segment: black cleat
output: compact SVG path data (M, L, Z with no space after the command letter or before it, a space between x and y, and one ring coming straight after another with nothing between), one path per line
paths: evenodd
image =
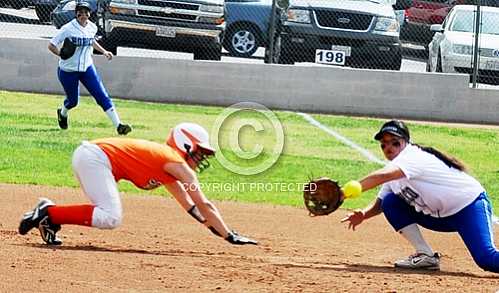
M61 109L57 109L57 112L58 124L61 129L67 129L68 127L68 118L67 116L63 116L61 112L63 111Z
M130 125L126 124L122 124L120 123L117 128L117 133L120 135L127 135L130 131L131 133L132 129Z
M38 203L32 211L25 213L20 223L18 230L19 234L24 235L28 233L32 229L39 226L41 220L48 216L48 207L56 205L50 200L45 198L40 198Z
M45 243L49 245L61 245L63 241L59 239L56 235L57 232L61 229L61 225L57 224L53 224L50 220L49 216L47 214L39 223L38 228L40 232L40 234Z

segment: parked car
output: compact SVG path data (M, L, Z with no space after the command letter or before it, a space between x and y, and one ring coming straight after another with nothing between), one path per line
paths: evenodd
M433 36L434 32L430 31L430 26L433 24L441 24L448 14L452 7L456 5L475 4L475 0L413 0L414 2L412 7L405 10L405 25L401 29L400 37L402 41L413 43L427 47ZM481 5L486 6L499 6L499 0L481 0Z
M92 4L92 14L91 18L97 25L102 38L100 44L115 55L119 46L165 50L194 53L194 59L217 60L221 59L222 44L225 27L225 12L223 0L86 0ZM74 0L62 0L52 14L52 20L55 27L60 27L74 18Z
M399 25L393 9L401 10L411 4L407 1L398 1L394 8L389 1L359 0L339 0L325 1L303 0L292 0L287 11L287 19L283 24L281 36L279 63L284 64L292 64L296 62L311 62L359 67L399 70L401 66L402 57L399 38Z
M51 15L52 11L56 8L59 2L59 0L34 0L35 11L37 16L41 23L42 22L50 22L51 20Z
M232 56L243 57L249 57L253 55L259 47L267 47L269 42L269 38L270 18L272 10L272 0L226 0L226 29L223 46ZM279 22L279 17L275 17L275 21ZM280 8L278 8L277 14L280 14Z
M458 73L462 73L471 74L473 62L474 43L476 6L472 5L458 5L453 8L443 23L432 25L430 30L436 33L429 45L429 55L427 63L427 71L435 72ZM485 82L490 81L497 83L499 79L499 8L485 6L481 8L481 22L479 40L479 76L481 80Z

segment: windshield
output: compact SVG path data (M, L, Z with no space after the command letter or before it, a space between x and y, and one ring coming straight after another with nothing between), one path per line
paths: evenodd
M471 11L460 10L462 11L457 11L454 17L450 26L450 31L465 32L474 32L475 18L475 12L470 10ZM499 35L499 13L495 12L481 12L481 33L486 34L494 34Z

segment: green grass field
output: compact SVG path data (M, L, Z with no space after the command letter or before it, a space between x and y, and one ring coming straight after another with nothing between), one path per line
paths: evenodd
M107 117L91 98L84 97L77 108L70 112L70 128L64 132L57 127L56 110L63 98L58 96L0 91L0 182L9 183L77 187L78 183L71 172L71 154L80 141L117 135ZM273 167L260 174L249 176L238 175L228 171L215 160L211 161L213 167L200 174L200 180L208 187L204 190L210 198L220 200L232 200L296 206L302 205L301 191L297 188L310 177L329 176L343 183L351 179L358 179L378 168L378 164L370 162L354 150L307 122L295 113L275 111L284 128L285 140L283 153ZM413 141L438 148L459 158L469 166L471 174L483 184L491 197L496 211L499 205L499 128L488 127L408 123ZM186 121L199 123L209 130L224 108L214 107L149 103L114 99L122 121L131 123L134 129L130 137L147 139L159 142L164 142L170 128L178 123ZM315 119L368 150L382 160L382 154L373 136L382 124L383 120L329 115L312 115ZM258 133L244 128L240 137L242 148L249 147L256 141L263 145L266 151L275 143L273 133ZM376 191L369 191L359 198L346 202L344 207L351 208L362 207L374 198ZM160 188L152 192L141 191L129 183L120 182L120 190L131 193L165 195L166 191ZM228 147L227 134L231 124L222 129L220 139L223 153L229 158L238 160ZM258 114L243 113L243 118L257 118ZM254 160L265 159L265 155Z

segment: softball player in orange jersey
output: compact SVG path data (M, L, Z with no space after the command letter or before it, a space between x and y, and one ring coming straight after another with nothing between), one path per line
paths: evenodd
M123 179L128 180L141 189L150 190L163 184L184 209L199 222L203 224L215 234L234 244L258 244L254 240L240 235L230 230L223 220L220 213L213 203L208 200L200 189L195 170L201 171L209 166L208 157L213 156L215 151L209 144L208 132L199 125L192 123L181 123L172 129L167 140L167 145L145 140L125 138L105 138L83 143L74 151L72 163L74 172L91 204L62 206L56 205L48 199L42 198L34 209L24 214L19 227L19 234L24 235L33 228L38 227L43 240L48 244L56 245L63 244L56 234L63 224L83 225L105 229L117 228L122 222L122 206L116 182Z

